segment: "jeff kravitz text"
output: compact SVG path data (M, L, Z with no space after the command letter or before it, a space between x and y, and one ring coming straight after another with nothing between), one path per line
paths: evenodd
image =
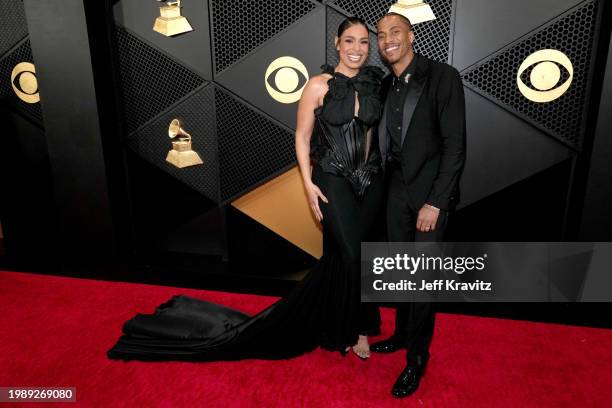
M373 283L374 290L381 291L393 290L410 291L486 291L491 291L491 282L487 282L479 280L472 282L458 282L455 280L437 279L433 281L421 280L420 285L413 281L405 280L405 279L398 282L385 282L381 280L375 280Z

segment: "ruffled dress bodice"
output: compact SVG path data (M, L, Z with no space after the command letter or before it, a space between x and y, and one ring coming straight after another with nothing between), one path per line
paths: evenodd
M334 72L334 68L324 64L323 71L333 76L328 81L329 90L324 97L323 104L315 110L315 124L311 141L311 155L314 162L326 172L346 177L357 196L362 197L373 176L381 169L381 162L375 130L382 111L380 92L383 71L377 67L365 66L353 77L348 77L338 72ZM360 104L355 117L355 107L356 99Z

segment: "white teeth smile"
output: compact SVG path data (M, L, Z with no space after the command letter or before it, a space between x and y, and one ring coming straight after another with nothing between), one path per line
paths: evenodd
M362 58L361 57L360 55L348 55L349 60L353 62L357 62L358 61Z
M385 51L388 52L393 51L399 48L399 46L397 45L393 45L395 46L391 46L387 48L385 48Z

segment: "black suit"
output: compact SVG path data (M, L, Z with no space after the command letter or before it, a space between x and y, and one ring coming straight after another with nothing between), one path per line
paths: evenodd
M403 109L401 128L401 147L399 162L391 160L392 141L387 128L387 118L388 104L386 103L378 130L383 165L388 181L386 214L388 241L438 241L442 239L448 216L448 211L454 208L459 198L458 183L465 161L465 105L462 81L457 70L447 64L439 63L415 53L413 74L409 78ZM434 312L431 303L403 303L397 305L396 336L407 343L409 360L429 357L428 347L433 334L434 322ZM430 232L416 232L416 223L418 212L426 203L441 209L435 230ZM383 81L384 96L393 89L394 75L389 75Z

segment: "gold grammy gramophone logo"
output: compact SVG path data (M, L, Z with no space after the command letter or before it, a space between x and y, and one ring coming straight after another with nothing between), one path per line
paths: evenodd
M40 98L37 79L35 73L35 66L29 62L21 62L14 67L11 74L11 84L14 91L18 98L27 103L33 104L39 102Z
M168 152L166 159L166 161L179 168L182 168L202 164L204 164L198 153L192 150L192 136L181 127L181 123L179 119L173 119L170 124L168 130L168 135L170 138L172 143L173 149Z
M391 13L396 13L404 16L409 19L412 24L418 24L437 19L430 5L421 0L397 0L397 2L391 5L388 11Z
M288 104L293 103L299 100L304 87L309 78L308 72L304 64L296 58L289 56L282 56L271 62L266 71L264 80L267 91L272 98L281 103Z
M528 56L519 67L517 75L517 84L520 91L526 98L534 102L541 103L551 102L565 94L572 84L574 72L572 63L568 57L560 51L552 49L543 49ZM531 87L524 83L521 77L526 70L532 67L529 76ZM565 81L559 85L562 77L566 77ZM562 73L561 68L567 72Z

